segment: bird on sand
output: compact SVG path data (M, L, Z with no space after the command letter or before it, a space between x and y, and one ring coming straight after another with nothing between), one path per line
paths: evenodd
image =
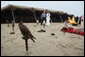
M22 35L25 36L26 36L26 38L30 39L34 42L36 41L33 39L36 39L31 33L27 26L24 25L22 21L18 23L20 24L18 25Z

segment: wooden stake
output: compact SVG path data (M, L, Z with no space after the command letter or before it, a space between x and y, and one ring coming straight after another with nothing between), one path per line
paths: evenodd
M25 43L26 49L27 55L28 53L28 39L25 39Z
M45 23L43 23L43 27L45 30Z
M65 36L65 32L64 30L64 34Z
M43 22L43 27L45 30L45 26L46 22L44 20Z
M12 28L14 32L14 27L12 27Z
M39 20L36 20L37 25L39 25Z

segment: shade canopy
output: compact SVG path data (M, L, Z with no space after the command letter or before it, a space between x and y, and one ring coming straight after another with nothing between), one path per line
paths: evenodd
M29 7L24 6L12 5L8 4L10 5L4 6L6 7L1 8L1 23L4 23L8 20L10 23L13 19L13 18L12 14L13 16L12 11L14 14L15 23L16 22L20 22L18 21L23 20L23 22L36 22L36 21L37 18L40 22L41 17L41 13L45 10L47 12L48 10L51 14L51 18L53 22L62 22L63 19L63 23L68 17L69 16L70 17L74 16L72 14L68 14L61 11L57 11L46 9L39 8ZM35 17L34 15L35 13ZM61 17L60 18L60 16L61 16ZM36 16L36 19L35 18Z

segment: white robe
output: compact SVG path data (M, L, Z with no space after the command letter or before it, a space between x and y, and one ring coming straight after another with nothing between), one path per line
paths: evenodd
M48 25L49 27L50 23L50 13L47 13L46 16L46 25Z

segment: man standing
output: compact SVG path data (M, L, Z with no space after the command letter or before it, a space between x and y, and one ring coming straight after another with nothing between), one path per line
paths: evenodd
M41 26L44 20L46 23L46 14L44 10L43 13L41 15Z

